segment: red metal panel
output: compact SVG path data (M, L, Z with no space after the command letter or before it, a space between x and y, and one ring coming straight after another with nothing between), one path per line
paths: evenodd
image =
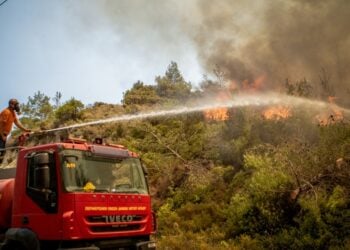
M11 213L12 207L14 183L14 179L3 179L5 180L0 180L0 229L6 229L10 227L11 225Z
M50 214L46 213L36 204L33 201L26 193L27 167L27 160L26 155L34 151L48 151L57 150L57 146L53 144L35 147L29 149L21 150L18 157L16 176L16 184L14 190L13 203L14 201L12 221L12 227L22 228L23 227L28 228L35 232L40 240L56 240L61 238L62 228L62 215L60 211L55 214ZM58 183L59 187L60 190L60 183ZM61 194L57 193L58 197ZM58 202L62 202L60 199Z
M76 207L75 212L81 236L81 238L86 239L128 237L146 235L150 235L152 231L152 226L151 205L149 195L143 195L137 194L133 195L129 194L120 194L82 193L80 194L76 194Z

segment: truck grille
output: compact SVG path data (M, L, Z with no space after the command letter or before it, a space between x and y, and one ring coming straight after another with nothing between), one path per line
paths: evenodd
M141 225L139 224L135 224L131 225L115 225L97 226L92 226L90 227L92 232L119 232L128 231L139 230L141 229Z

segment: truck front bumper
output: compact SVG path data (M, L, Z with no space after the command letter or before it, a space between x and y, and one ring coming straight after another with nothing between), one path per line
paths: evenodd
M149 241L147 242L141 242L136 244L136 249L139 250L155 250L156 248L156 243L153 241Z

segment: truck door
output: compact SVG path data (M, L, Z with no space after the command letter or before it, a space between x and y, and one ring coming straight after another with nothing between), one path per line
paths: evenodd
M46 152L35 152L28 155L27 160L25 195L19 200L21 201L20 208L14 215L14 221L17 226L29 228L36 233L39 239L44 240L57 239L61 230L59 217L57 213L58 209L57 188L57 171L55 161L55 154L51 150Z

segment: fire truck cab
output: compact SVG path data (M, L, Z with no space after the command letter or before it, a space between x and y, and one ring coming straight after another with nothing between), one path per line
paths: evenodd
M103 144L91 144L81 140L70 139L62 142L22 148L18 152L16 168L0 168L0 235L0 243L0 250L21 249L30 250L63 249L76 250L87 249L91 250L106 249L155 249L155 243L151 237L156 229L155 216L151 208L151 201L147 181L147 171L136 154L119 145Z

